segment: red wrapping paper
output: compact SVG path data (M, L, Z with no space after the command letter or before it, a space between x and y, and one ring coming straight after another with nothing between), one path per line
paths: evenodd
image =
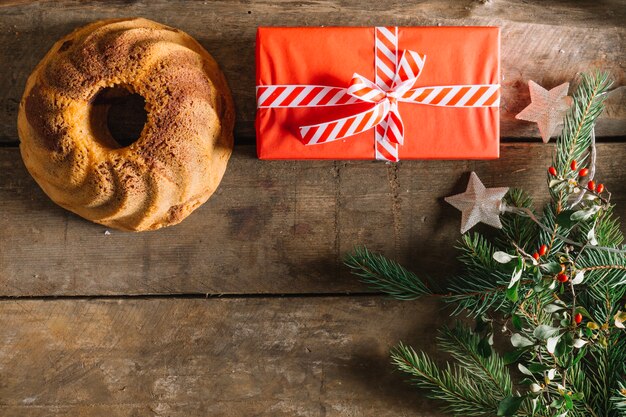
M375 28L261 28L257 32L256 58L257 68L256 79L257 87L281 85L317 85L347 88L350 84L353 74L357 73L372 81L376 79L375 52ZM417 103L399 102L397 107L404 126L404 142L397 147L399 159L490 159L499 157L499 107L448 107ZM499 54L499 27L412 27L397 29L397 53L409 50L425 55L424 67L415 83L416 87L498 84L500 79ZM309 145L304 144L299 131L301 126L313 125L353 115L371 108L373 104L359 101L353 104L337 106L258 108L256 117L257 149L259 159L375 159L375 129L331 142Z

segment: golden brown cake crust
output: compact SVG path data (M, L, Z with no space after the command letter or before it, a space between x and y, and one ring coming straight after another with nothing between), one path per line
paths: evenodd
M139 18L97 21L79 29L56 42L28 79L18 113L18 127L21 153L28 170L48 196L58 204L92 221L117 229L138 231L155 229L180 222L215 191L224 173L233 145L234 107L227 83L217 64L201 45L184 32L146 19ZM92 105L95 98L106 87L119 87L142 96L146 101L147 121L138 140L127 147L121 147L111 136L106 126L106 108Z

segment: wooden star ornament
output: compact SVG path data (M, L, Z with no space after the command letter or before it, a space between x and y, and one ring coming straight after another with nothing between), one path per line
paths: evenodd
M516 115L516 119L534 122L538 124L540 134L544 143L548 143L558 126L562 123L564 115L571 105L572 99L567 94L569 87L569 83L562 84L548 91L531 80L529 84L531 103L518 114Z
M464 233L479 222L487 224L497 228L502 228L500 217L503 205L502 199L509 189L505 187L497 188L486 188L480 180L475 172L471 172L470 179L466 190L464 193L444 198L444 200L462 212L461 233Z

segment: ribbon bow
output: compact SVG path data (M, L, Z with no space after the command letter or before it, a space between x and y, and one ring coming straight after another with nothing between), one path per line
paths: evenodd
M424 67L426 57L410 50L405 50L398 61L398 27L375 27L375 83L355 72L348 88L312 85L267 85L257 86L257 104L259 108L310 107L349 105L361 102L373 103L375 105L366 111L346 117L318 124L299 127L302 142L307 145L321 144L346 138L375 128L375 155L377 160L398 161L398 146L404 144L404 127L398 107L399 102L448 107L499 107L499 84L479 84L415 87L416 82Z
M356 73L353 76L347 94L359 101L376 104L371 109L351 116L319 124L300 127L300 132L303 142L308 145L330 142L358 134L378 126L377 133L377 142L384 140L389 143L402 145L404 141L404 126L398 108L398 101L412 102L412 94L411 90L420 74L425 62L425 56L421 56L416 52L407 50L403 53L396 71L391 81L391 87L381 82L381 86Z

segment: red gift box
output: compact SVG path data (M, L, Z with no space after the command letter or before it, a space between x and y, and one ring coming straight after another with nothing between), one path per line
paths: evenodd
M378 159L392 161L400 159L489 159L499 157L499 27L422 27L400 28L392 27L358 28L258 28L256 50L257 114L256 118L257 150L260 159Z

